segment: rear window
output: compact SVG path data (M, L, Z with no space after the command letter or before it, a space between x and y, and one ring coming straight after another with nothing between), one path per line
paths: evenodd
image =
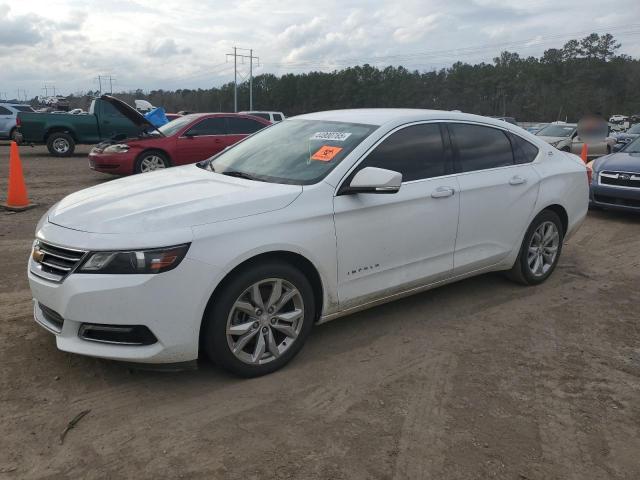
M283 119L282 115L277 113L273 115L274 121L282 121Z
M9 110L1 106L0 107L0 115L12 115L12 112Z
M530 163L534 161L537 156L539 151L537 147L526 140L514 134L510 133L509 138L511 139L515 161L516 164L521 164Z

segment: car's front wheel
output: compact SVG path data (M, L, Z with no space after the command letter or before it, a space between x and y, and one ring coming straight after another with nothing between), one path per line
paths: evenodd
M148 151L142 153L137 159L134 169L136 173L144 173L167 168L171 166L171 164L167 156L163 152L157 151Z
M535 285L544 282L551 274L557 265L562 248L562 243L564 234L561 220L556 213L550 210L544 210L534 218L524 237L518 257L514 265L508 274L511 279L526 285Z
M206 315L202 340L202 345L208 356L216 363L235 374L245 377L254 377L273 372L288 363L302 347L312 328L315 316L315 301L312 288L306 277L296 268L286 263L269 262L253 266L236 273L213 298Z

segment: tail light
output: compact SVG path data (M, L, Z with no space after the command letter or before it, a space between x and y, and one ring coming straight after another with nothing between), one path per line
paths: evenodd
M16 121L16 126L19 127L21 126L21 120L20 116L17 116Z

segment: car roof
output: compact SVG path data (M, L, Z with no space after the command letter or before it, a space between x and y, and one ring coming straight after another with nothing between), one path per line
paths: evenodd
M416 121L441 120L478 122L498 126L502 128L509 128L508 125L514 127L521 128L504 121L488 117L456 111L446 111L440 110L418 109L380 108L365 108L363 109L357 109L337 110L305 114L290 118L313 120L335 121L376 125L380 126L391 123L401 124Z

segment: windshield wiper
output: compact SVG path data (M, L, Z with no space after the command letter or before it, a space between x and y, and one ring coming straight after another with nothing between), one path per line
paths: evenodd
M226 170L226 171L220 173L224 175L251 180L258 181L264 181L249 174L243 172L230 170Z

